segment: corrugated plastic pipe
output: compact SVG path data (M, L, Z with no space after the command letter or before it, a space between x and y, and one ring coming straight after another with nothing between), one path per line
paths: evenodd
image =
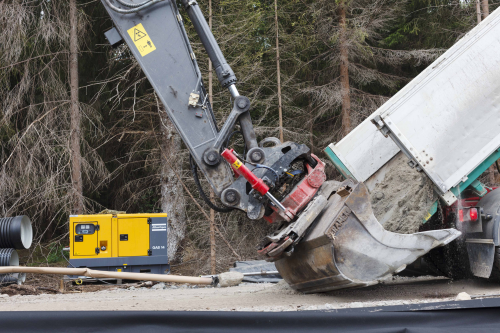
M4 249L0 249L0 266L18 266L19 264L19 256L16 250L11 248L6 249L2 248Z
M28 216L18 216L12 217L0 218L0 248L12 248L21 250L22 249L29 249L32 243L33 238L33 234L31 222Z
M16 273L14 274L4 274L0 275L0 285L12 284L16 284L20 285L24 283L26 279L26 274L24 273Z
M19 255L15 249L0 249L0 266L19 266ZM0 274L0 284L6 284L15 283L22 284L25 280L26 275L15 272L10 274Z

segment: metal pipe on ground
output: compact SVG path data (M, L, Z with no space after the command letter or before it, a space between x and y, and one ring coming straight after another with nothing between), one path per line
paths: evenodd
M0 248L12 248L21 250L22 249L29 249L32 243L33 238L33 234L31 222L29 216L17 216L15 217L10 217L0 218Z
M244 276L259 276L272 275L276 275L280 273L276 270L277 271L267 271L253 272L243 273Z
M274 271L267 271L249 272L241 273L242 275L243 276L259 276L272 275L276 275L280 273L276 270ZM213 277L218 275L204 275L201 277ZM240 273L240 272L234 272L236 273Z
M135 280L152 281L172 283L183 283L203 285L211 285L216 284L220 281L216 278L193 277L157 274L139 273L113 272L94 270L87 268L69 268L47 267L33 267L11 266L0 267L0 274L23 273L45 274L68 275L85 276L95 278L113 278L125 280Z
M209 278L218 279L218 282L221 287L227 287L236 286L240 284L243 280L245 276L256 276L275 275L280 273L277 271L270 271L250 272L244 273L233 271L222 273L218 275L206 275L201 277Z

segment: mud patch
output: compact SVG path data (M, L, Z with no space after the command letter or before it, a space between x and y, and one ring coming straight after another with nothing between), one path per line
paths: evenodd
M11 296L20 295L40 295L41 293L37 288L33 286L29 286L13 284L6 287L0 289L1 293L7 295Z
M408 164L408 160L404 154L398 153L385 167L385 177L378 183L374 187L371 192L372 206L374 214L386 230L397 233L408 234L418 232L421 225L428 210L437 197L433 190L433 185L426 175L411 168Z

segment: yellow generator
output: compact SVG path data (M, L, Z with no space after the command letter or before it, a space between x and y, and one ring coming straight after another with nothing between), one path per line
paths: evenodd
M162 274L169 269L167 250L167 214L161 213L157 214L128 214L70 215L70 265L74 267L86 267L109 271L142 272Z

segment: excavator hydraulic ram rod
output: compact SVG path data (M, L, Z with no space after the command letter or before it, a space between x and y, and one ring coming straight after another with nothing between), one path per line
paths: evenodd
M280 201L275 198L269 191L269 187L265 184L263 180L259 178L248 169L234 154L234 150L225 149L221 155L231 166L235 172L239 175L243 176L250 184L252 188L261 194L267 196L280 212L285 212L286 208L282 205Z
M234 154L234 150L225 149L223 153L221 154L224 159L231 165L233 169L238 175L242 176L249 182L253 189L257 190L261 195L265 195L269 192L269 187L265 184L263 180L259 178L248 169Z

